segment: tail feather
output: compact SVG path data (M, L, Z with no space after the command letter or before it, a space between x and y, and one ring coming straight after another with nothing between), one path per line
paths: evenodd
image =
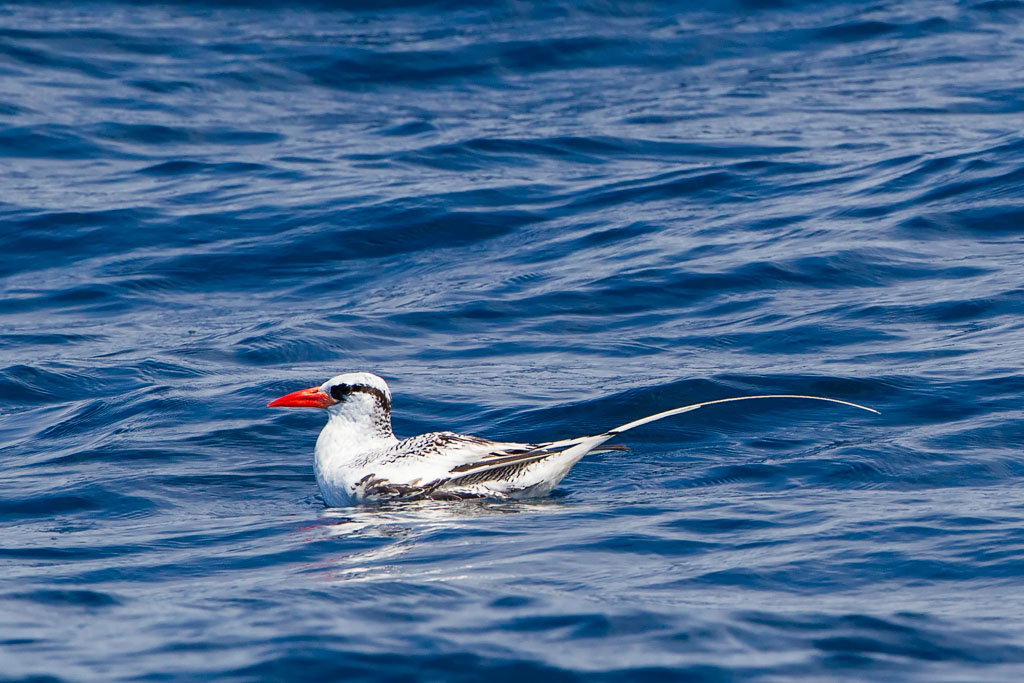
M778 394L774 395L758 395L726 398L693 404L651 415L625 424L608 431L606 434L614 436L623 432L664 418L698 409L705 406L724 403L757 399L787 398L817 400L840 404L879 414L880 412L872 408L844 400L816 396L804 395Z
M840 404L880 414L877 410L858 404L843 400L816 396L779 394L746 396L713 400L685 406L654 414L625 424L600 434L574 438L540 444L533 450L485 460L460 466L452 470L460 473L450 479L447 483L461 482L470 478L479 479L480 474L512 466L522 466L557 455L565 464L565 473L580 459L589 453L616 450L628 450L627 447L617 445L601 446L606 442L622 432L672 416L696 410L705 406L731 402L757 399L786 398L817 400Z

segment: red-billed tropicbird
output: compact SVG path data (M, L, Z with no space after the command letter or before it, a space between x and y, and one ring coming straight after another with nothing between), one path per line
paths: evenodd
M400 440L391 431L391 392L383 379L369 372L340 373L320 386L289 393L269 403L267 407L306 407L326 409L329 420L319 435L315 449L315 475L326 505L333 507L368 501L399 498L410 499L520 498L544 495L550 492L585 454L624 448L601 445L620 433L648 423L713 404L755 399L790 398L828 401L878 413L874 409L838 399L786 394L736 397L709 401L676 408L636 420L599 434L536 444L496 441L448 432L435 432Z

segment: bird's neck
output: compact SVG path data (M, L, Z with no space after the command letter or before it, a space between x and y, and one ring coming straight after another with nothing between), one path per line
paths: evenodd
M332 410L328 411L329 416L325 431L330 431L340 438L344 438L353 442L391 440L395 438L392 430L389 412L380 409L367 411L357 410Z

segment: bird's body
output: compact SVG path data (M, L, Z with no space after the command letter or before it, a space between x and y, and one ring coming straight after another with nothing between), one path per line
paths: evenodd
M829 401L877 412L869 408L841 400L810 396L780 395L743 397L706 402L678 408L637 420L600 434L544 443L501 442L449 432L436 432L399 440L390 429L391 393L383 379L370 373L348 373L336 376L320 386L291 393L268 404L272 407L316 407L328 410L328 422L319 435L315 450L315 475L326 505L333 507L392 498L416 499L517 498L548 494L585 454L622 448L603 445L619 433L650 422L715 403L758 398L803 398Z

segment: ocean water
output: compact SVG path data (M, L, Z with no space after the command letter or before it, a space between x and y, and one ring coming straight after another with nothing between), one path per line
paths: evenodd
M6 3L0 10L0 679L7 681L363 680L368 681L1015 681L1024 677L1024 242L1024 4L1015 0L653 3L221 3L200 0L176 3ZM813 393L869 404L880 417L826 404L755 402L706 408L624 434L631 451L585 458L550 497L527 502L402 503L327 510L312 477L312 449L323 414L265 409L268 400L347 370L372 370L390 381L399 436L446 428L500 439L539 440L588 434L684 403L752 393Z

